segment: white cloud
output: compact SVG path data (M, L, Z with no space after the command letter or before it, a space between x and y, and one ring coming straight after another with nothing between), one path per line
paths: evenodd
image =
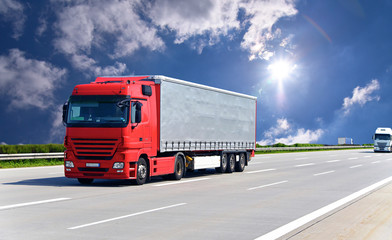
M53 42L58 51L68 56L73 66L79 69L94 72L98 65L92 58L91 53L99 49L113 59L131 55L140 48L145 48L154 51L162 51L165 47L165 43L158 33L170 35L174 34L174 43L179 44L189 41L191 47L201 53L204 47L215 45L224 37L230 39L246 30L240 46L249 53L249 59L268 59L274 55L272 40L282 37L281 29L273 27L276 22L283 17L296 15L297 11L294 5L294 0L259 1L249 0L201 0L197 1L165 0L146 2L141 0L127 1L120 0L112 1L97 0L93 1L81 0L77 1L53 0L57 13L57 21L54 26L57 31L57 37ZM289 45L292 37L287 37L275 45L284 48ZM238 17L244 11L244 17Z
M23 5L18 1L14 0L0 0L0 16L3 20L8 22L12 22L14 32L12 36L13 38L18 39L22 34L24 25L26 18L26 17L23 13L24 9Z
M203 41L200 38L191 42L191 46L201 52L204 47L213 45L220 41L220 36L232 38L233 34L238 34L245 26L249 25L241 43L241 47L250 53L249 59L252 60L259 58L267 60L275 54L269 45L272 40L281 36L281 30L278 28L273 31L273 25L282 17L295 15L297 11L295 8L293 0L258 1L250 0L207 0L193 1L171 0L161 0L154 3L149 10L149 15L154 23L162 29L166 29L174 32L176 37L174 42L178 44L198 36L204 37ZM238 15L241 9L245 10L246 18L244 22L239 22ZM285 38L286 46L291 38Z
M47 62L33 59L26 58L24 53L18 49L11 49L8 56L0 55L0 95L6 95L9 100L10 98L10 109L15 108L21 108L36 107L40 109L45 109L54 104L52 102L54 98L53 91L61 85L61 81L66 73L65 69L58 68Z
M149 15L154 23L162 29L167 29L170 31L174 31L176 36L175 43L179 44L192 37L199 35L208 35L210 38L209 45L213 45L218 39L220 35L227 36L232 29L239 29L240 23L237 19L237 15L239 8L239 0L234 0L230 1L224 0L204 0L194 1L172 0L163 0L159 1L156 1L149 10Z
M354 88L353 93L351 98L349 97L344 98L342 109L344 110L344 114L346 115L350 113L351 109L356 105L360 105L361 107L368 102L374 100L379 101L381 97L377 96L372 96L371 94L375 91L379 89L380 89L380 85L377 79L373 79L369 84L362 88L358 86Z
M276 125L265 131L264 136L265 138L258 143L261 145L271 145L277 143L283 143L287 145L291 145L297 143L308 143L315 142L320 139L323 134L324 134L324 130L320 129L312 130L301 128L294 130L294 127L289 123L287 119L283 118L279 118L281 119L277 119Z
M250 53L249 59L253 60L258 58L267 60L274 55L274 53L267 44L281 35L281 30L279 29L273 30L273 27L276 22L283 17L290 16L297 14L293 0L285 0L263 1L251 1L242 2L241 6L246 10L246 12L250 26L248 30L244 35L241 47L249 51ZM289 38L286 38L286 46Z
M81 70L88 70L95 74L102 72L111 75L123 73L126 70L125 63L118 63L114 66L110 66L105 68L99 67L97 62L91 56L91 52L96 49L106 52L108 57L114 58L118 58L131 55L137 50L143 47L152 50L160 50L164 48L164 44L161 38L157 34L157 30L149 25L146 21L142 20L137 12L141 7L141 1L78 1L72 4L67 2L58 8L59 2L55 2L57 10L58 21L54 24L57 30L57 37L54 41L55 48L62 53L68 56L74 67Z

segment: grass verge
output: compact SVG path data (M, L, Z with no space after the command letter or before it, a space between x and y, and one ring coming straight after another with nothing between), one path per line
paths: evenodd
M27 160L8 160L0 161L0 169L9 168L14 168L31 167L48 166L63 165L64 160L62 159L29 159Z

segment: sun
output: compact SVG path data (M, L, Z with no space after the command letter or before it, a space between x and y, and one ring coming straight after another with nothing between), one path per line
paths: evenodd
M296 67L296 65L294 65L288 61L286 60L280 60L270 64L267 68L270 72L271 73L271 77L280 81L287 79L294 70Z

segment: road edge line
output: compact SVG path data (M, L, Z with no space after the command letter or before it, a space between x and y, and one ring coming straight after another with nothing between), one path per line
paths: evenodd
M368 194L374 191L391 182L392 182L392 176L391 176L354 193L317 210L313 212L295 220L272 231L257 238L254 240L266 240L277 239L284 236L297 229L335 210L345 205L355 201Z

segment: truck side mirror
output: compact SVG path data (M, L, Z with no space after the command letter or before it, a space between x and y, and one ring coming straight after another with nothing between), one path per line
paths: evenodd
M372 140L375 140L375 135L372 135Z
M141 112L143 104L139 102L136 102L136 112L135 119L135 123L140 123L142 119L142 112Z
M136 125L132 126L132 129L136 128L141 121L142 119L142 112L141 112L143 104L139 102L134 102L133 104L132 102L132 107L131 111L132 115L131 123L136 123Z
M64 125L66 124L68 112L68 102L66 102L65 104L64 102L63 109L62 120Z

